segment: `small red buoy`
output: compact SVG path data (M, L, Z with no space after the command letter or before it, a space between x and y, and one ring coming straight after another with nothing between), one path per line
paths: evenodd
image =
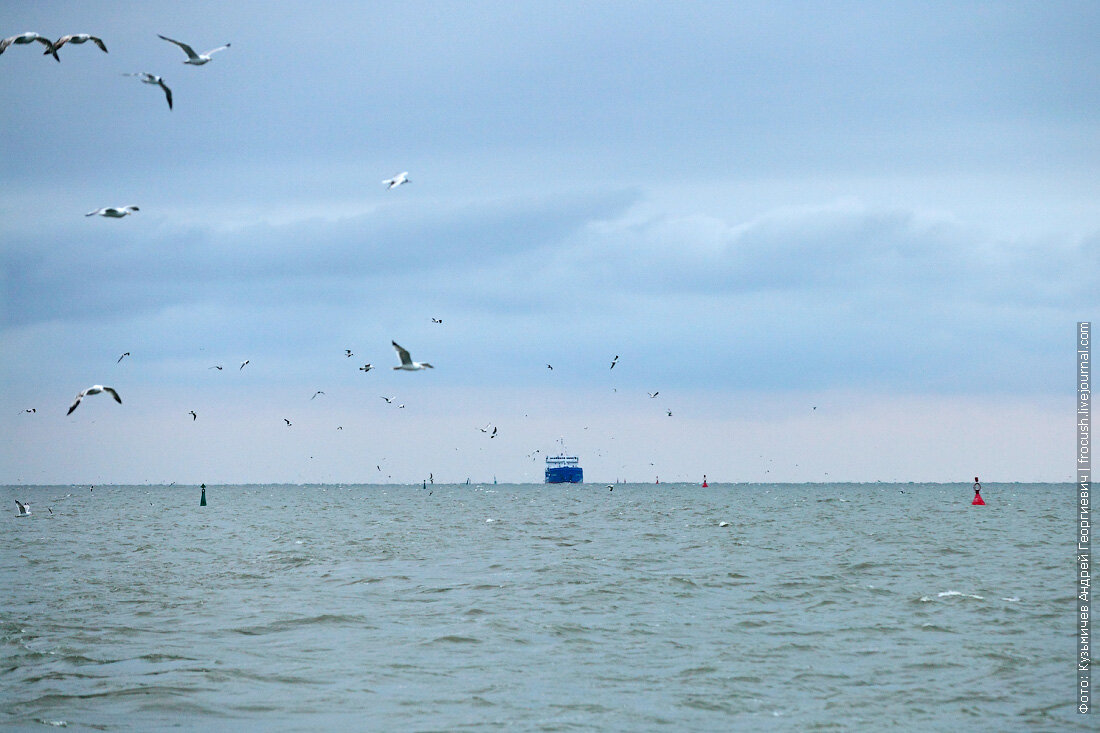
M707 488L708 486L706 475L704 474L702 486L703 488Z
M974 490L975 494L972 501L972 505L986 505L980 494L981 486L979 482L977 475L974 480Z

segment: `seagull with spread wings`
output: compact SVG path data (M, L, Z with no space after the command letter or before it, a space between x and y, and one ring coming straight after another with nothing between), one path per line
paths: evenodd
M84 397L101 393L106 393L111 395L120 405L122 402L116 390L111 387L100 385L93 385L79 393L66 414L70 414L78 407Z
M382 181L383 184L387 184L387 189L391 189L412 181L408 177L408 171L402 172L394 176L393 178Z
M88 34L70 34L62 37L53 43L55 51L68 43L81 44L90 41L94 42L104 53L109 53L102 39ZM43 54L49 54L51 50L47 49Z
M159 38L174 44L180 47L188 57L183 63L191 65L200 66L208 63L211 59L212 54L230 47L230 42L224 45L201 54L197 54L190 45L181 42L158 34Z
M413 361L410 356L409 352L394 341L390 340L397 353L401 362L402 363L392 369L399 370L414 371L429 368L434 368L430 363Z
M136 205L128 205L121 207L105 207L86 213L85 216L88 217L97 215L108 218L122 218L140 210Z
M6 38L0 41L0 55L12 44L19 45L24 45L36 42L42 43L47 49L46 53L53 55L56 61L60 61L56 49L56 45L49 39L34 32L27 32L22 34Z
M162 77L148 72L139 72L135 73L125 73L124 76L130 76L139 77L142 82L147 84L159 86L164 91L169 108L172 109L173 105L171 89L165 83Z

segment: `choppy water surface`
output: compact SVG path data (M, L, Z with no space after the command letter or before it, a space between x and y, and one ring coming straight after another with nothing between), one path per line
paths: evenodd
M4 543L0 551L2 667L0 726L128 730L191 728L416 730L949 730L1075 729L1086 722L1074 712L1075 664L1074 574L1075 500L1072 485L987 485L987 507L970 507L970 487L903 485L692 486L600 485L208 487L209 506L200 509L198 490L190 487L2 488ZM13 498L31 500L33 517L17 520Z

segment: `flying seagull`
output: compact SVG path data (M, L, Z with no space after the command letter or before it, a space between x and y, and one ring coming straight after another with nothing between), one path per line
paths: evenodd
M243 370L244 366L247 366L245 365L249 364L250 360L244 360L246 361L242 362L239 368L239 370Z
M209 50L202 54L196 54L192 47L186 44L166 37L162 35L158 34L159 38L179 46L185 53L188 57L183 63L191 65L200 66L205 64L211 61L211 55L219 51L229 48L231 44L229 43L217 48Z
M392 368L398 370L414 371L429 368L434 368L431 364L412 361L409 352L394 341L390 340L397 353L401 362L401 364Z
M292 424L288 419L284 418L285 423L286 421L287 426L291 426Z
M193 421L197 420L197 415L193 410L188 413L193 417Z
M136 73L125 73L124 76L132 76L139 77L142 82L147 84L156 85L162 88L165 94L168 105L171 110L173 106L172 97L172 93L170 89L164 82L163 78L157 75L146 72L140 72Z
M382 181L383 184L388 184L387 188L390 189L412 181L408 177L408 171L402 172L394 176L393 178Z
M70 414L78 407L84 397L105 392L111 395L120 405L122 402L116 390L111 387L100 385L94 385L79 393L66 414Z
M547 363L547 368L552 371L553 369L552 365L548 364Z
M15 500L18 507L18 516L23 517L30 516L31 512L30 510L29 503L22 503L17 500Z
M358 369L365 372L369 372L373 368L372 364L368 363Z
M70 34L62 37L53 44L55 49L59 49L67 43L80 44L90 41L94 42L105 54L108 51L102 39L88 34ZM51 52L48 50L43 53L47 54Z
M220 371L224 369L223 368L222 365L215 365L207 368L210 369L215 369Z
M85 216L88 217L97 215L108 218L122 218L140 210L138 206L131 205L120 207L105 207L86 213Z
M22 34L6 38L0 41L0 55L12 44L23 45L29 44L35 42L41 43L47 47L46 53L52 54L56 61L60 61L56 51L56 46L51 40L37 33L31 32L27 32Z
M380 396L381 399L385 400L387 404L392 404L393 400L396 399L396 396L392 397Z
M609 369L613 369L617 362L619 358L619 355L616 355L612 361Z
M30 409L25 409L23 412L32 414L36 413L36 408L28 408Z
M130 355L130 352L125 352L120 356L116 362L116 364L121 362L122 359Z
M659 395L659 391L652 393L647 393L651 399L654 398L655 398Z
M345 349L345 355L348 359L349 358L354 355L350 349Z
M431 319L432 323L438 324L442 324L444 320L433 317Z
M315 399L317 395L323 395L326 393L322 391L316 391L312 397L311 396L311 400Z

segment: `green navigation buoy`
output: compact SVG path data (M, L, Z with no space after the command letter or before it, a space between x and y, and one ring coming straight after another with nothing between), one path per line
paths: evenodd
M200 502L200 506L207 506L207 503L205 489L205 484L202 484L201 487L202 490Z

